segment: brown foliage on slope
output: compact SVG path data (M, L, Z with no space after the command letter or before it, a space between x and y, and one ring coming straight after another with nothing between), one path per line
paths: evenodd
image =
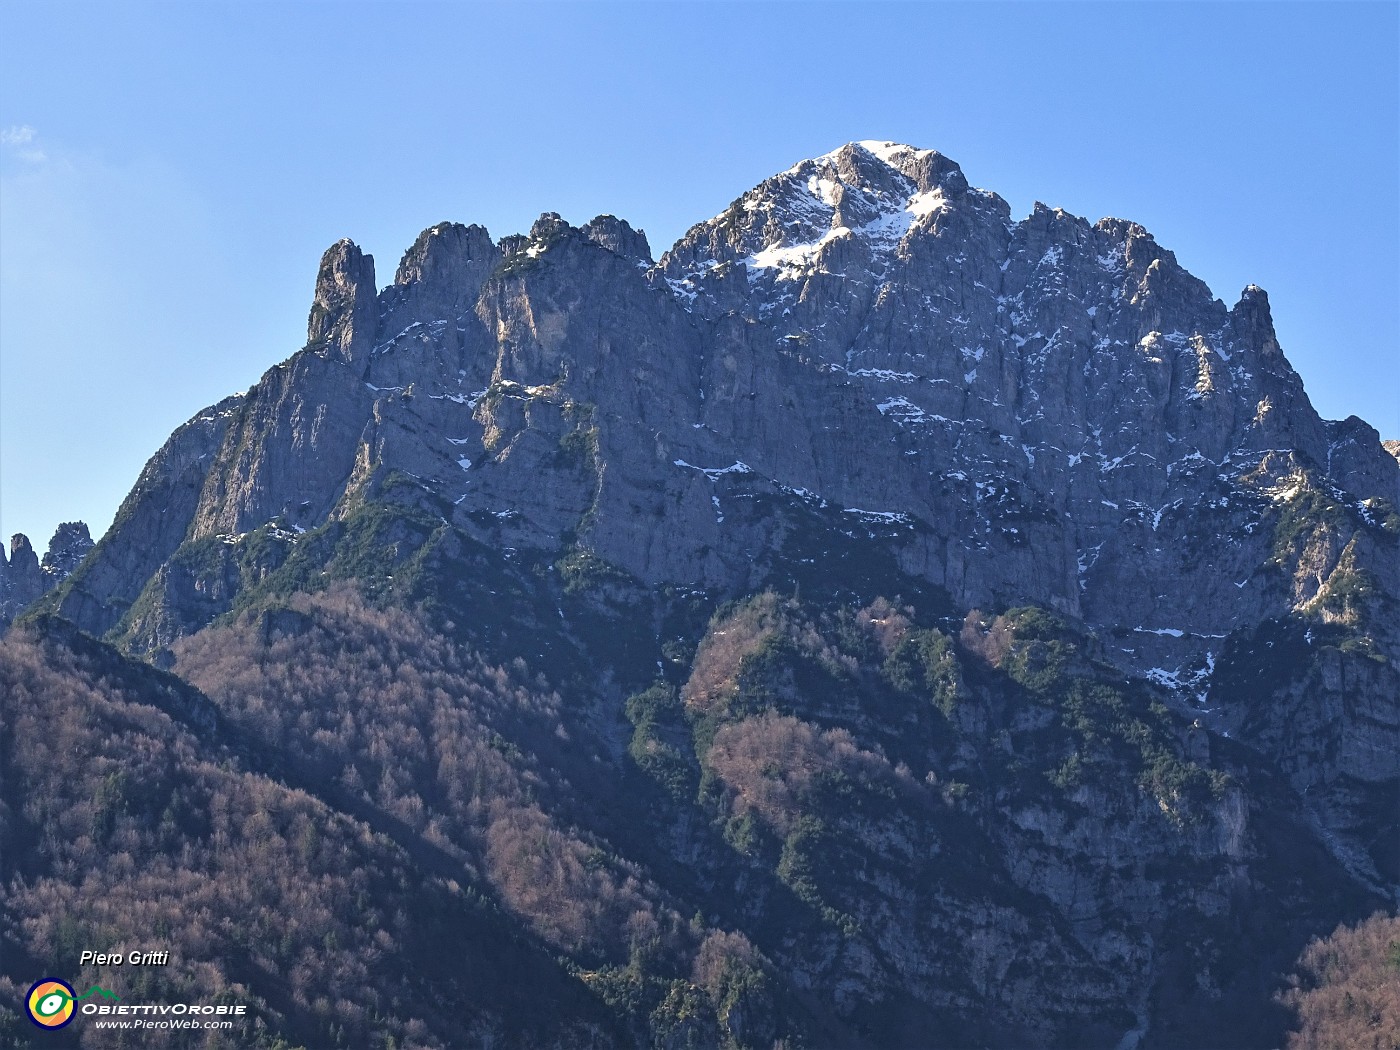
M229 626L208 629L175 645L178 672L206 691L233 722L271 746L291 748L375 806L458 858L467 872L480 872L508 907L555 947L594 961L625 961L633 945L628 922L639 912L677 948L685 925L634 866L550 814L571 789L548 757L570 740L561 720L560 697L524 675L523 667L492 667L428 629L409 612L371 608L353 590L342 588L314 596L295 595L285 610L246 615Z
M40 636L13 632L0 646L0 1003L16 1003L30 981L43 974L62 974L76 985L113 987L127 1002L247 1003L249 1023L228 1033L148 1032L142 1046L272 1046L280 1036L317 1046L458 1045L478 1032L503 1031L498 996L514 995L439 941L486 938L517 973L560 982L553 963L511 943L502 926L454 883L424 875L395 844L309 794L245 769L245 755L214 743L209 725L197 730L169 711L203 702L194 692L87 639L85 655ZM169 965L157 968L78 966L80 951L169 950ZM12 1046L29 1034L27 1021L0 1008L0 1043ZM82 1045L102 1045L103 1033L81 1020L73 1027ZM517 1029L515 1036L533 1045L535 1037Z
M698 646L690 676L682 695L688 705L703 710L711 708L719 699L737 688L739 675L746 659L759 650L765 641L779 636L787 627L781 600L774 593L768 592L749 600L721 623L714 624Z
M1289 1035L1289 1050L1393 1050L1400 1045L1400 917L1377 914L1354 927L1340 926L1330 936L1312 941L1298 959L1298 968L1281 1000L1297 1012L1296 1030Z
M810 723L770 712L719 728L706 760L735 796L733 807L737 816L753 810L783 836L790 832L798 820L818 806L818 794L838 777L862 784L878 785L892 792L896 785L911 792L918 790L906 772L897 772L883 756L859 747L846 729L822 730Z

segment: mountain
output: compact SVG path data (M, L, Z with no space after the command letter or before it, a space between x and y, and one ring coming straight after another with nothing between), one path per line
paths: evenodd
M1400 785L1400 463L1363 420L1322 421L1277 342L1266 293L1253 285L1229 308L1133 222L1083 219L1038 205L1023 221L936 151L860 141L768 178L654 260L644 234L610 215L576 228L548 212L522 237L444 222L422 232L382 291L370 256L341 240L320 261L304 349L177 430L148 464L99 545L21 621L6 644L30 665L72 667L75 638L105 638L104 662L163 668L222 720L205 747L243 740L260 774L393 841L425 885L467 887L595 1006L548 1010L531 1037L573 1045L754 1046L1277 1045L1288 1019L1273 992L1308 938L1395 903L1400 880L1395 794ZM298 1000L271 1007L286 1039L361 1045L373 1037L453 1046L463 1035L399 999L372 1020L336 1005L303 969ZM24 876L54 878L81 904L81 864L48 848ZM107 830L168 853L131 806ZM199 956L273 1003L257 980L224 964L233 948L204 942ZM15 926L8 935L28 956L64 964L61 948ZM524 1022L483 1006L472 1039ZM372 874L391 862L371 850L352 862ZM356 985L387 1005L394 993L366 978ZM406 947L394 975L423 961Z

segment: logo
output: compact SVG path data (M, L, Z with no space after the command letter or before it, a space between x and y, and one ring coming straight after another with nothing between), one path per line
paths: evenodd
M77 1002L95 994L105 999L119 1000L120 996L108 990L94 986L81 996L76 995L74 988L66 982L53 978L45 978L35 983L27 994L26 1005L30 1018L35 1024L47 1029L56 1029L64 1027L72 1020Z
M46 978L37 982L31 987L27 999L27 1007L30 1018L35 1024L48 1029L59 1029L70 1023L74 1015L76 994L72 986L58 979Z

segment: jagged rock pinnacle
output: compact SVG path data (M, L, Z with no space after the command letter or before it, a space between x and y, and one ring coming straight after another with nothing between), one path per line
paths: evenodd
M322 258L316 282L314 298L308 321L307 346L334 358L350 363L363 363L371 348L378 315L373 257L365 254L350 240L342 239L326 251Z

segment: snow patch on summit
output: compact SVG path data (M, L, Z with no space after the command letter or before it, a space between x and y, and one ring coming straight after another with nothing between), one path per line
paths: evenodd
M912 157L916 159L930 155L935 151L927 149L920 150L906 144L877 140L860 140L855 144L891 167L895 167L898 160L908 157Z
M899 197L871 187L848 182L832 164L835 153L816 159L826 170L808 175L805 181L787 178L781 198L746 198L741 205L745 212L770 211L779 227L818 227L839 222L838 209L852 195L876 211L876 216L858 226L832 225L817 237L791 244L784 243L783 236L743 259L753 281L764 270L777 270L777 280L791 280L808 275L829 243L851 237L856 237L878 254L887 253L899 245L915 224L946 209L950 204L940 187ZM926 155L934 151L914 151L911 147L871 141L857 144L893 168L907 191L915 186L893 163L895 157ZM796 168L785 174L795 175Z

